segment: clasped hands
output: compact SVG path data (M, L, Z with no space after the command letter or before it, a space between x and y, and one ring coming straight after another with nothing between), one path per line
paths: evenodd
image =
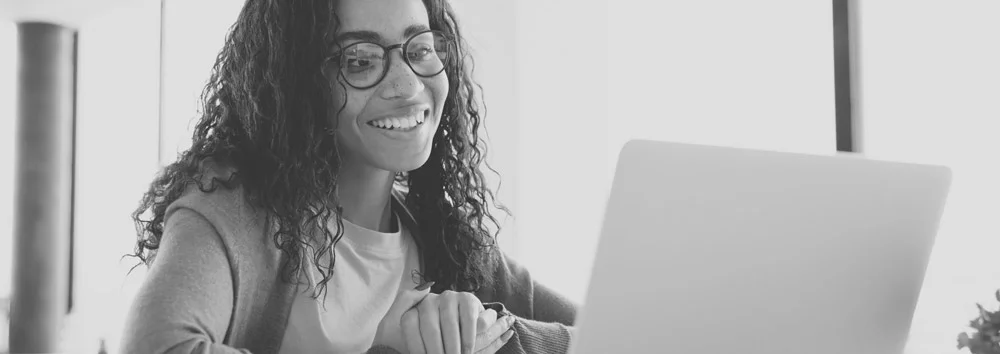
M495 354L513 335L513 325L515 320L513 316L504 316L498 320L496 310L486 309L473 293L448 291L438 294L429 293L432 281L412 290L408 289L399 292L388 312L380 323L373 344L388 346L402 353L415 354Z

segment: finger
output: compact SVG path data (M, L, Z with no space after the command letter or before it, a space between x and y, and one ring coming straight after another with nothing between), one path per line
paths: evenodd
M488 345L479 351L476 352L476 354L494 354L500 350L513 336L515 330L511 329L502 334L501 337L496 339Z
M412 308L421 302L430 292L430 286L434 284L434 282L430 282L411 290L401 290L397 295L386 316L386 317L393 318L400 316L406 311ZM392 317L389 315L395 315Z
M459 309L459 318L462 352L463 354L472 353L475 347L475 341L478 329L477 327L480 316L482 306L479 300L473 297L471 300L460 303Z
M425 354L426 350L423 343L420 331L419 314L417 309L412 309L407 311L402 315L400 324L405 342L409 353L412 354Z
M439 307L436 301L426 301L420 303L417 307L419 314L419 318L420 336L423 342L427 354L440 354L444 353L441 329L441 324L439 312Z
M477 335L486 330L495 323L497 318L497 314L495 310L491 309L487 309L481 312L477 321Z
M450 354L461 354L462 347L461 343L459 310L461 306L463 296L456 292L446 291L442 296L442 301L440 305L440 322L445 353Z
M497 339L501 337L507 331L511 328L514 322L514 316L509 315L498 320L485 331L478 336L476 342L478 347L477 351L493 343Z

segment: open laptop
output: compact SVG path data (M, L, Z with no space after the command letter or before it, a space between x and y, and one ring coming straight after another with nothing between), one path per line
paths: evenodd
M847 156L818 156L636 140L628 143L620 154L586 299L577 322L578 332L570 352L576 354L636 353L843 354L902 354L952 177L947 167L885 162Z

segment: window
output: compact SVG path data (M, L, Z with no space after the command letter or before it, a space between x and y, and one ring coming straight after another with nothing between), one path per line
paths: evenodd
M244 1L225 1L198 2L188 1L164 1L163 13L162 94L161 152L159 159L161 165L166 165L175 161L179 153L190 147L194 125L201 110L200 96L210 76L212 66L223 45L228 29L235 22Z
M1000 247L1000 225L995 222L1000 214L997 202L1000 198L1000 138L1000 107L996 103L1000 93L1000 49L997 45L1000 26L993 15L1000 12L1000 2L961 2L947 5L912 2L862 2L858 2L858 51L860 100L854 100L862 122L863 150L870 157L950 166L954 172L951 192L932 254L912 326L908 354L955 353L956 338L979 313L974 304L978 302L990 309L998 308L994 292L1000 288L1000 260L995 253Z
M74 234L74 306L66 321L64 347L76 351L97 353L101 338L105 339L110 352L116 352L129 305L143 278L145 268L141 267L126 278L126 273L136 262L135 258L121 258L134 250L136 235L130 216L156 172L158 126L160 6L158 1L142 1L108 9L82 26L78 31L77 115Z
M737 2L653 2L636 0L611 2L607 7L576 2L571 16L559 7L534 7L518 13L518 80L520 112L518 202L519 244L526 263L536 276L573 300L583 301L617 153L628 139L638 138L811 153L835 152L832 9L828 2ZM544 47L544 61L536 55Z

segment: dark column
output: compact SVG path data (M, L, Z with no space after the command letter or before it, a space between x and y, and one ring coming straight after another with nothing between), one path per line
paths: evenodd
M861 152L861 131L860 116L856 114L856 106L858 99L856 62L856 31L855 18L856 4L855 0L833 0L834 57L836 128L836 139L837 151L846 152Z
M16 353L56 352L67 306L71 219L74 108L75 30L50 23L19 23L18 27L17 140L14 222L13 278L10 333L10 352Z

